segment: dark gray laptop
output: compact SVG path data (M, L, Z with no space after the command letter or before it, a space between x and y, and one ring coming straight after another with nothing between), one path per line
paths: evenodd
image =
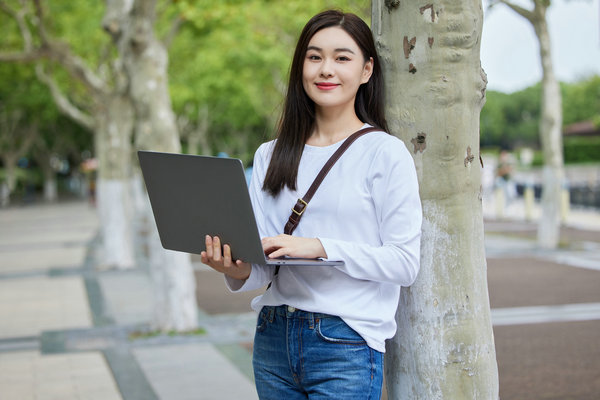
M310 265L342 265L343 261L292 258L268 259L263 252L260 238L246 183L242 162L238 159L143 151L137 151L145 183L162 245L166 249L198 254L205 250L205 235L220 236L222 243L231 245L233 258L256 264L309 266Z

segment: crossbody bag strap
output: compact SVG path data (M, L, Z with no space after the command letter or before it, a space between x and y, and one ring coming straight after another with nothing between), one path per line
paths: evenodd
M329 159L323 167L303 197L298 199L292 210L292 212L284 228L284 233L290 235L291 235L298 225L310 201L318 188L321 184L325 177L337 161L352 143L361 136L367 133L375 131L380 131L381 129L373 127L366 127L350 135L334 153ZM276 266L273 278L279 273L280 265ZM269 283L267 290L271 287L271 283Z
M375 131L380 131L381 129L373 127L367 127L369 128L364 128L354 133L348 137L329 159L323 167L303 197L298 199L292 210L292 212L284 228L284 233L290 235L291 235L298 225L311 199L332 167L353 142L364 134Z

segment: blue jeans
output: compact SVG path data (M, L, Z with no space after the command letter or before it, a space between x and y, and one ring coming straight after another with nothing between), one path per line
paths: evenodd
M366 399L379 400L381 396L383 373L383 354L370 348L363 339L340 318L332 315L306 312L285 306L271 307L264 307L259 314L254 342L253 366L257 390L261 400L330 399Z

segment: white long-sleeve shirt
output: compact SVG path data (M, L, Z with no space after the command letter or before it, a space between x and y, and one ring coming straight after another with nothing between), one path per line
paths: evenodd
M422 217L417 178L412 157L401 140L384 132L371 132L357 139L334 165L316 192L305 211L293 235L304 237L317 237L321 242L329 259L345 261L343 266L293 267L282 266L270 289L252 301L252 308L258 312L263 306L288 305L305 311L325 313L340 317L364 338L369 346L381 352L385 352L385 340L392 337L396 330L395 315L401 287L412 285L419 269L421 224ZM324 147L305 145L298 170L297 191L291 191L286 187L276 198L261 189L271 156L274 140L260 146L255 155L250 190L251 199L261 238L281 234L297 199L304 195L323 166L342 142ZM253 290L265 286L274 276L274 267L254 264L249 278L245 282L226 277L227 286L233 291Z

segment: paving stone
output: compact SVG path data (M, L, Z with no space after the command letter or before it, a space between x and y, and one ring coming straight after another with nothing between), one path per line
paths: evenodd
M10 321L0 324L0 338L12 338L22 336L35 336L46 330L53 330L92 326L92 322L83 280L79 277L64 277L58 278L33 277L17 279L6 279L0 280L0 321Z
M155 391L161 399L184 400L194 400L198 399L207 400L238 399L250 400L258 398L253 384L232 364L219 352L211 344L197 344L135 348L134 353Z
M43 355L35 351L19 352L0 353L0 398L4 400L43 399L89 399L118 400L122 398L114 381L109 368L101 353L95 352L59 355Z

